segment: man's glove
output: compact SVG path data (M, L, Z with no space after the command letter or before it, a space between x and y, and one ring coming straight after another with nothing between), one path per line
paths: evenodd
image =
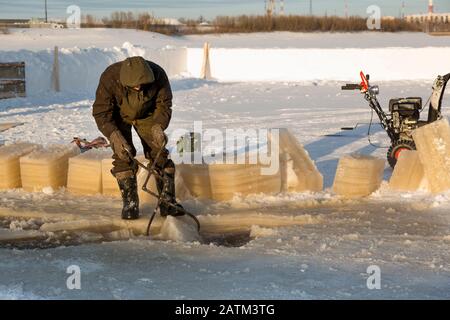
M125 161L130 162L133 158L132 149L122 134L119 130L115 130L111 135L109 139L110 141L111 147L116 155L122 160Z
M151 127L151 131L152 141L155 147L159 148L157 149L161 149L166 145L167 141L167 138L160 124L156 124Z

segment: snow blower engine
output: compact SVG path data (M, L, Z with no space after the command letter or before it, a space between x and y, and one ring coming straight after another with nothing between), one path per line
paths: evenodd
M391 145L387 153L387 159L391 167L394 167L400 154L404 150L415 150L416 148L411 132L417 128L435 121L441 118L441 106L446 85L450 78L450 73L444 76L438 76L433 85L433 91L429 100L428 120L420 120L420 115L423 110L422 97L395 98L389 101L389 113L385 113L378 102L377 97L379 90L378 86L369 84L370 77L362 72L360 74L362 82L359 84L347 84L341 87L342 90L360 90L364 97L369 103L372 110L376 112L380 120L380 124L387 133L391 141ZM345 127L341 130L352 130L356 128Z

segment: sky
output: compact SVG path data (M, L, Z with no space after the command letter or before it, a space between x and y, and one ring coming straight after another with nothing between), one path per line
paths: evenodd
M264 14L265 0L126 0L47 0L49 17L55 19L64 19L68 17L66 10L69 5L79 5L82 14L92 14L100 18L105 16L109 16L111 12L116 11L149 12L158 17L169 17L178 18L182 17L191 18L205 17L209 19L219 15L258 14ZM345 15L345 5L347 1L349 14L354 15L367 16L366 11L370 5L378 5L381 9L382 15L395 16L400 16L402 3L405 2L405 14L422 13L427 11L428 0L311 0L313 5L313 13L317 15ZM25 19L44 16L44 0L0 0L0 18L18 18ZM309 0L284 0L286 14L309 14ZM435 12L450 12L450 0L435 0Z

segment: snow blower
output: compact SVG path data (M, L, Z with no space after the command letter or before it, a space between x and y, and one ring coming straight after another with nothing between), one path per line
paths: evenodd
M400 153L404 150L415 150L416 148L412 135L413 130L417 128L435 121L441 118L441 108L443 97L447 83L450 78L450 73L444 76L438 76L433 85L433 90L429 100L428 120L421 120L420 117L423 110L422 97L393 98L389 102L389 113L384 112L377 99L379 92L379 86L369 84L370 77L361 71L360 75L362 82L359 84L347 84L341 87L342 90L359 90L364 97L368 101L373 114L374 111L379 118L381 127L385 130L391 141L387 154L387 159L391 167L394 168ZM345 127L341 130L352 130L356 127ZM370 138L370 128L372 124L371 118L368 134Z

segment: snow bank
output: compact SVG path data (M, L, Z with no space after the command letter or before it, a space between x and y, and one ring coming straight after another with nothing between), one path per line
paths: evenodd
M414 40L417 35L376 35L359 34L319 35L273 34L265 41L261 34L249 35L238 35L231 37L208 36L202 37L165 37L139 32L129 33L120 31L116 33L103 30L96 31L87 30L85 40L80 33L56 33L44 34L28 31L18 34L14 33L7 41L12 41L1 48L5 50L13 50L18 48L19 39L24 40L22 48L31 48L26 50L12 51L0 51L0 62L26 61L27 94L32 96L51 91L51 76L53 61L53 44L64 46L60 50L60 68L61 90L65 93L86 93L92 96L95 92L100 75L108 65L134 55L140 55L159 64L165 69L170 77L185 75L200 78L203 59L202 41L211 41L210 61L212 76L216 80L225 82L270 81L313 81L317 80L340 81L358 81L358 75L360 70L377 75L376 81L435 79L436 75L446 73L450 68L450 46L441 39L426 37ZM272 40L282 35L282 44ZM101 35L107 36L107 40L101 41ZM43 47L48 49L35 51ZM274 48L277 44L282 47ZM68 39L63 39L66 34Z
M431 47L423 48L376 48L364 49L360 48L338 49L232 49L216 48L212 45L210 52L210 61L212 77L221 81L298 81L319 80L358 81L359 70L364 70L365 73L377 73L377 81L434 79L436 75L446 73L450 68L450 47L440 48ZM194 76L199 77L203 59L203 49L188 49L187 60L188 72Z
M126 42L120 47L115 47L107 49L101 49L93 47L82 49L76 47L68 49L62 48L59 53L60 77L61 92L74 93L84 92L92 95L95 93L101 73L111 64L125 59L130 56L140 55L159 64L165 69L169 76L174 76L186 71L186 48L165 47L160 49L150 49L138 46ZM29 50L11 51L0 51L0 62L24 61L26 64L26 89L28 95L36 95L50 91L52 87L51 85L53 61L53 50L46 50L35 52Z

